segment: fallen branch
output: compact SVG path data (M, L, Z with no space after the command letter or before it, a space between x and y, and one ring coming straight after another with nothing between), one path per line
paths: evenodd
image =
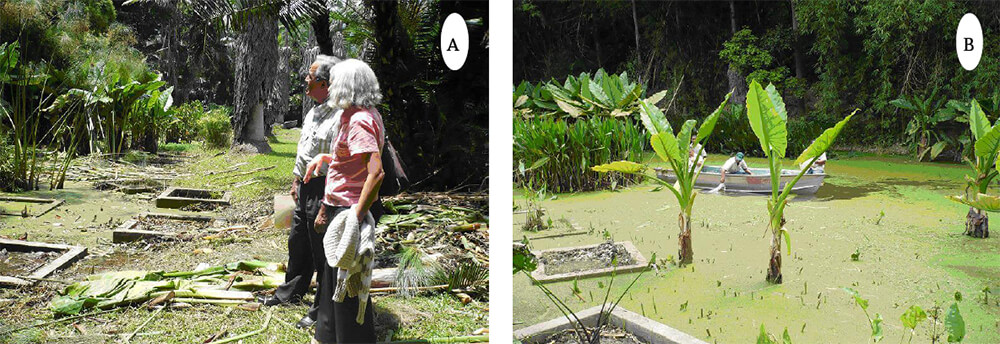
M208 344L219 344L228 343L251 337L259 334L265 331L269 326L272 316L272 312L268 311L266 320L262 328L240 335L228 338L223 340L211 342Z

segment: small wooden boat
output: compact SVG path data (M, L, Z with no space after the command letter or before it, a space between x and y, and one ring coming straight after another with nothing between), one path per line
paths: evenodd
M768 194L772 192L769 170L761 168L751 168L752 175L745 174L727 173L725 191L729 192L750 193L761 193ZM823 184L825 173L807 173L801 177L791 191L796 194L815 194ZM695 184L698 189L713 189L718 188L721 175L719 166L704 166ZM800 171L783 169L781 173L779 189L783 189ZM677 181L673 171L668 169L656 168L657 177L670 182Z

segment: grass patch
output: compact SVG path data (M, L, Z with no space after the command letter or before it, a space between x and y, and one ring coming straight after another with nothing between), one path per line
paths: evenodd
M213 189L232 191L234 203L239 203L265 198L277 193L287 193L293 180L292 170L294 169L297 146L300 131L296 129L275 129L275 139L271 140L270 145L273 151L267 154L252 154L248 155L227 153L218 155L226 151L199 146L188 153L195 156L194 163L187 165L185 172L188 176L175 180L174 185L183 187ZM208 175L208 173L222 171L239 164L237 171ZM240 173L274 166L272 168L244 175Z

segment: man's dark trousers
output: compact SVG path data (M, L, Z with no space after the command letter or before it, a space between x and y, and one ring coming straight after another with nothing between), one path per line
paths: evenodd
M324 195L326 178L322 176L312 178L307 184L300 183L297 190L298 198L294 212L292 227L289 232L288 245L289 256L287 265L285 283L279 286L275 292L275 296L283 302L297 301L307 293L312 279L313 273L317 271L317 266L314 262L314 253L318 248L313 245L322 245L321 238L314 230L314 222L319 210ZM308 314L311 319L316 319L316 308L315 303L310 309ZM317 280L321 280L322 276L317 274ZM319 269L318 273L322 274L323 269Z

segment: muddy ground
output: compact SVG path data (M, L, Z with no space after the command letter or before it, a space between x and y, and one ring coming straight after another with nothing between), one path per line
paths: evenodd
M965 343L1000 343L1000 304L992 294L986 304L983 289L1000 290L1000 238L976 239L962 235L967 208L944 197L961 192L968 166L954 164L914 163L904 158L861 156L852 158L840 156L831 160L827 167L828 179L817 195L794 197L785 213L791 235L791 254L783 247L783 285L765 283L770 237L766 227L766 197L700 194L692 211L694 264L681 269L667 261L677 255L677 203L668 190L657 190L649 183L617 191L558 195L540 204L556 226L539 233L520 230L526 215L514 216L514 238L529 237L584 230L591 233L532 241L534 250L594 244L605 240L605 231L616 241L631 240L646 257L656 253L660 271L644 275L625 297L621 306L710 342L731 343L755 341L763 323L769 332L779 334L787 327L793 342L861 343L870 341L871 330L865 314L842 288L853 288L870 301L869 314L881 314L886 340L896 341L905 334L899 316L913 304L928 310L937 305L947 311L958 291L964 298L958 304L966 325ZM524 275L514 276L514 289L522 291L514 299L515 329L561 316ZM597 277L578 281L586 300L574 298L571 280L547 285L576 310L598 305L602 300L586 298L588 294L602 295L608 278ZM931 320L918 324L913 342L930 342L933 332ZM749 159L750 166L763 166L761 159ZM711 156L709 163L721 163L725 157ZM621 284L615 283L613 295L621 292ZM941 323L936 324L937 335L943 331ZM850 258L859 252L857 262Z

